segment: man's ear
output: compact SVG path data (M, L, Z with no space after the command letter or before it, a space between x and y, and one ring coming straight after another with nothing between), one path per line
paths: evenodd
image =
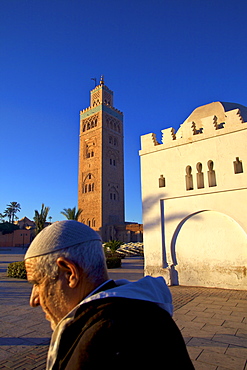
M70 288L74 288L78 285L80 278L80 273L79 268L75 263L64 257L59 257L56 261L57 264L61 271L65 273L65 275L68 285Z

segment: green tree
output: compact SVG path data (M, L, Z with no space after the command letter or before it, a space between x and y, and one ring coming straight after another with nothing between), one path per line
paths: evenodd
M10 202L10 204L8 204L6 209L4 213L4 217L5 216L9 218L9 222L14 223L14 220L16 216L17 211L18 212L20 212L21 207L19 203L17 202Z
M110 251L114 253L123 243L124 245L124 243L118 240L109 240L108 242L104 243L104 247L107 252L108 247L110 250Z
M1 231L3 235L5 234L9 234L13 232L15 230L19 229L19 225L17 225L7 222L3 222L1 223L0 224L0 233Z
M4 222L5 214L0 213L0 222L3 223Z
M76 212L76 207L73 208L72 209L70 208L64 208L62 212L61 210L61 214L65 216L68 220L74 220L78 221L78 219L81 213L82 213L82 209L79 208Z
M36 227L36 235L45 228L45 224L50 208L51 207L47 207L43 204L42 203L41 211L35 210L35 214L34 219L33 217Z

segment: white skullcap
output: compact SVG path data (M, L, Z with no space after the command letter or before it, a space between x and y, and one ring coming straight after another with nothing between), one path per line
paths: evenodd
M85 224L76 221L70 220L66 220L64 221L57 222L49 226L44 228L35 238L28 249L25 255L25 259L39 256L44 255L66 248L71 247L77 244L88 242L93 240L97 240L101 241L99 234Z

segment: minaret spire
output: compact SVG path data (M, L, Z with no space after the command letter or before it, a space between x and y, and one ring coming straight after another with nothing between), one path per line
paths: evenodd
M100 85L104 85L104 75L101 75L100 81Z

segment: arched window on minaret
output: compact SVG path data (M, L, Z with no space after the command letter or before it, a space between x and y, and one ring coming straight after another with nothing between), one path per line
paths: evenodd
M84 180L83 185L82 192L85 193L91 193L91 192L95 191L95 178L93 174L92 173L88 173Z
M119 195L115 187L113 185L109 190L109 199L113 201L118 201L119 199Z

